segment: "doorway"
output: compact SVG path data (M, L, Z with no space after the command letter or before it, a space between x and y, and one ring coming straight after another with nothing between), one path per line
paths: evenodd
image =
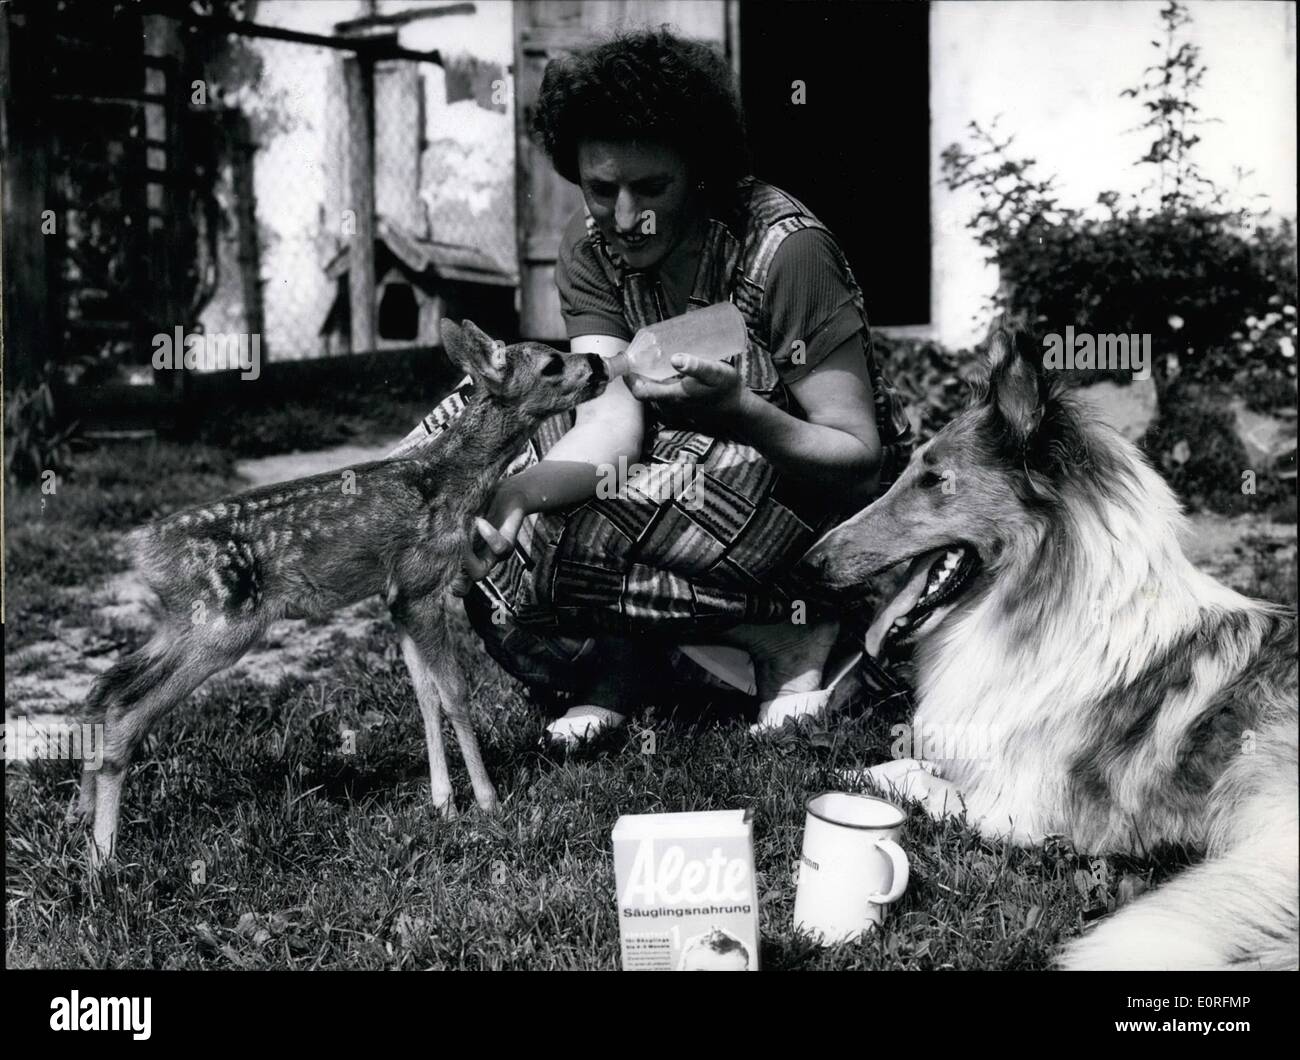
M929 3L789 1L739 5L741 87L757 176L802 200L835 235L864 294L872 325L922 325L930 322ZM804 101L794 102L796 80L805 84Z

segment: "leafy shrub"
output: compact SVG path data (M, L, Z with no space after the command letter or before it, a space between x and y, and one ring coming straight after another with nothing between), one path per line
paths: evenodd
M968 225L1000 271L1000 286L992 307L1037 333L1062 332L1070 325L1079 333L1150 335L1162 418L1145 439L1150 456L1191 504L1229 512L1257 506L1261 497L1241 494L1241 474L1247 460L1227 408L1229 396L1239 396L1255 411L1294 410L1297 398L1295 293L1297 280L1296 234L1293 224L1260 211L1224 206L1227 193L1202 175L1196 164L1197 128L1206 123L1194 99L1205 72L1197 49L1180 32L1192 20L1183 5L1173 1L1161 10L1164 39L1151 42L1163 58L1144 72L1142 82L1122 93L1140 102L1152 140L1137 164L1154 172L1145 192L1122 203L1119 193L1103 192L1091 212L1065 207L1058 200L1054 177L1038 177L1033 158L1015 158L1007 151L1014 139L971 121L973 147L952 144L942 153L942 180L949 189L972 188L981 203ZM1261 483L1260 494L1282 506L1294 495L1294 478L1281 475ZM1127 384L1129 371L1096 369L1071 373L1080 384L1104 377Z
M978 370L978 356L973 350L954 351L932 341L890 337L873 331L872 345L879 362L890 381L907 403L909 417L920 441L928 439L965 408L970 394L970 381Z
M6 471L12 482L28 484L38 483L45 473L51 471L61 478L69 473L71 461L71 440L78 424L64 425L57 413L53 392L53 373L48 367L45 373L35 384L18 387L6 402L4 430L5 434Z
M981 206L968 224L999 269L1001 284L994 307L1025 322L1034 332L1061 331L1070 324L1079 332L1152 335L1158 383L1163 384L1171 368L1191 381L1228 383L1257 409L1294 406L1296 399L1295 337L1296 237L1292 224L1249 209L1224 207L1226 193L1200 174L1195 162L1196 128L1205 123L1193 98L1205 71L1195 45L1179 38L1190 17L1180 3L1171 3L1161 11L1165 40L1152 42L1165 58L1147 71L1142 83L1122 93L1139 101L1148 116L1143 125L1155 138L1137 165L1155 169L1156 206L1140 195L1123 204L1116 192L1102 192L1092 213L1060 205L1053 177L1036 177L1033 158L1013 158L1007 151L1014 140L971 121L974 147L951 144L942 154L942 180L950 189L973 188ZM1130 375L1098 370L1078 376L1109 376L1126 383ZM1273 315L1269 329L1246 323Z

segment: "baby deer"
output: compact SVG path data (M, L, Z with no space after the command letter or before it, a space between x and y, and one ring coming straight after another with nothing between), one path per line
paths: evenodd
M209 677L236 663L278 618L322 616L376 594L383 594L394 620L424 722L434 808L452 816L455 808L443 743L440 710L449 715L480 807L491 810L498 802L470 723L463 672L450 646L442 591L458 573L470 523L483 510L499 477L545 418L599 395L608 378L600 357L564 356L537 342L502 346L466 320L463 326L443 322L442 340L450 357L474 378L474 397L452 428L406 455L253 490L216 504L183 510L130 534L137 571L158 599L158 625L150 640L99 676L84 707L85 722L104 724L104 756L100 769L84 768L76 815L93 827L90 854L92 866L112 857L123 782L130 759L152 725Z

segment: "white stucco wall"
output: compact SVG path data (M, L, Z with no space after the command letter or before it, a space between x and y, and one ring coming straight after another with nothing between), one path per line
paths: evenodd
M1159 0L1092 0L1088 2L936 0L931 7L931 137L934 216L932 322L935 336L947 344L968 345L982 337L987 321L984 302L996 287L996 275L964 224L974 212L974 194L948 192L937 183L942 149L954 141L966 142L966 124L973 119L984 125L1000 114L999 130L1017 134L1014 155L1035 157L1043 174L1056 173L1063 204L1086 209L1103 190L1139 191L1155 168L1133 166L1152 140L1147 131L1126 133L1144 119L1136 101L1120 97L1121 90L1138 82L1143 68L1163 56L1150 43L1162 38ZM1188 6L1195 22L1186 29L1208 69L1199 99L1203 117L1220 119L1222 123L1202 126L1197 158L1205 175L1236 191L1237 204L1263 192L1276 212L1296 218L1295 4L1272 2L1191 0ZM1255 173L1239 186L1233 171L1236 165Z

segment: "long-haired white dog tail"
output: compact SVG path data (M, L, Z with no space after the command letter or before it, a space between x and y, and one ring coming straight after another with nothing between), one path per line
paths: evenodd
M1269 730L1251 755L1242 755L1215 788L1228 807L1212 824L1210 857L1113 916L1066 948L1059 963L1066 969L1221 970L1294 970L1300 945L1300 882L1295 873L1300 854L1300 811L1296 789L1297 729L1284 723Z
M1238 848L1224 857L1199 864L1112 917L1065 949L1059 966L1069 970L1286 970L1295 968L1297 940L1293 933L1279 932L1279 926L1293 921L1297 904L1296 879L1290 874L1298 854L1295 835L1289 838L1290 852ZM1279 847L1289 842L1279 837Z

